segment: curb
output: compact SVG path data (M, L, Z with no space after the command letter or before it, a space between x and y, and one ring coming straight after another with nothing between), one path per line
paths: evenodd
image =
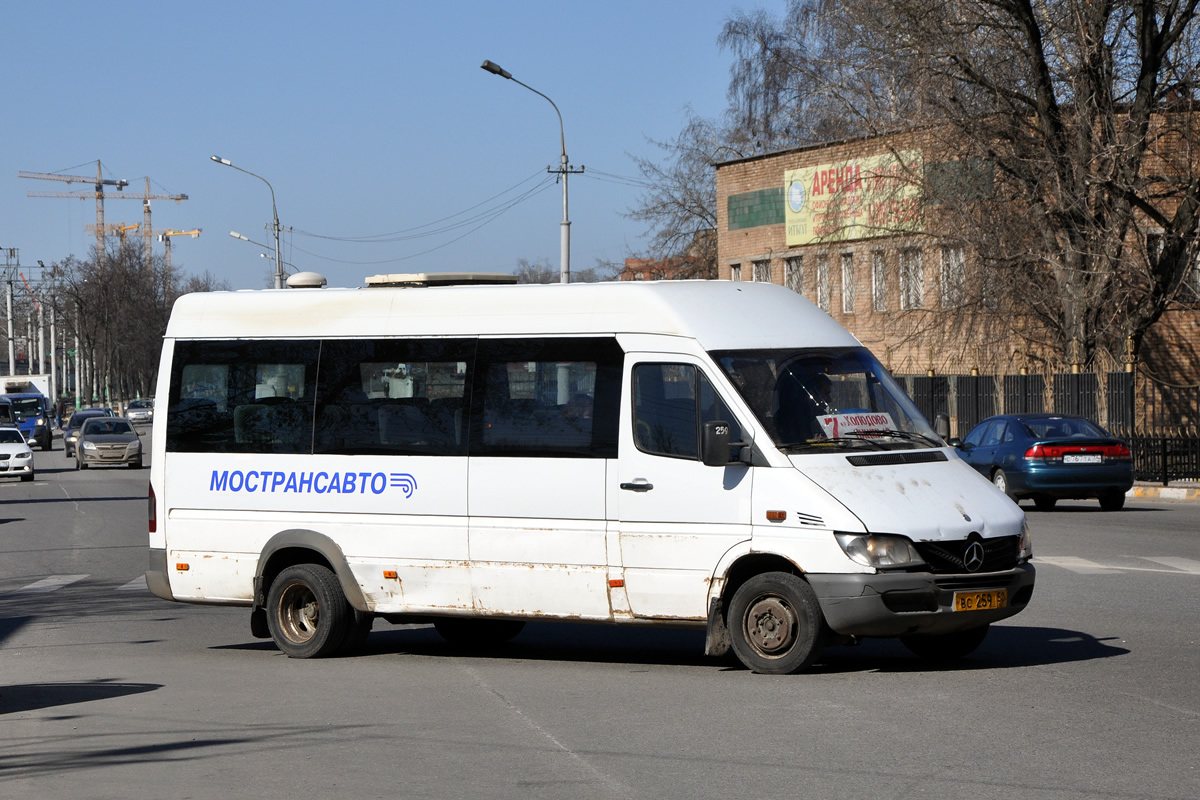
M1200 502L1200 488L1191 488L1152 486L1143 486L1139 485L1134 487L1126 493L1126 497L1142 499L1158 499L1195 502Z

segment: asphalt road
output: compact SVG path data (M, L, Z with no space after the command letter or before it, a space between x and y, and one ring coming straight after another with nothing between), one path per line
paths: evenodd
M38 480L0 482L0 798L281 798L336 797L376 798L935 798L1200 798L1200 623L1200 504L1131 500L1122 513L1101 513L1095 503L1064 503L1048 514L1029 509L1040 578L1029 610L996 626L976 655L951 668L928 668L890 640L829 649L809 674L780 677L753 675L732 661L705 658L700 633L547 624L530 626L513 643L486 654L455 651L427 627L377 624L364 656L293 662L250 634L247 611L161 602L144 589L147 470L97 469L77 473L59 450L37 456Z

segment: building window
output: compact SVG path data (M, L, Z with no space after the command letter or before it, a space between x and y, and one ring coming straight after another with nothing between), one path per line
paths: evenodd
M923 294L923 278L921 252L918 248L907 248L900 251L899 258L900 310L919 309L924 307Z
M753 279L755 282L768 283L772 282L770 264L770 260L759 260L753 262Z
M818 306L825 311L829 311L831 306L830 282L828 258L826 255L819 255L817 259L817 296Z
M742 281L741 268L741 264L735 264L730 266L730 281Z
M785 260L784 265L784 276L785 286L789 289L799 294L803 294L803 262L802 257L792 257Z
M855 282L853 254L845 253L841 256L842 302L842 311L846 314L854 314L855 300Z
M960 247L942 247L941 252L941 303L943 308L952 308L962 305L965 299L965 271L963 251Z
M873 310L877 312L886 312L886 281L884 252L880 250L872 251L872 296Z

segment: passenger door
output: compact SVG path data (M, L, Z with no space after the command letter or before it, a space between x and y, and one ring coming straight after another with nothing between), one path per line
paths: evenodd
M609 619L606 481L616 455L622 354L614 338L480 339L473 401L468 483L469 537L472 590L475 610L485 614Z
M752 471L748 465L705 466L700 459L700 432L703 421L723 418L732 424L731 442L742 438L741 427L720 397L699 362L674 355L639 354L629 357L620 435L620 455L614 480L618 487L620 560L630 610L635 617L705 619L709 582L721 557L733 546L750 538Z

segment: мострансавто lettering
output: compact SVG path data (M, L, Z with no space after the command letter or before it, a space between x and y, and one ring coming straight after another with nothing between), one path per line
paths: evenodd
M215 492L280 493L324 494L332 493L347 494L383 494L390 488L399 489L407 497L411 497L416 488L415 478L407 473L357 472L289 472L265 470L231 471L213 470L209 490Z

